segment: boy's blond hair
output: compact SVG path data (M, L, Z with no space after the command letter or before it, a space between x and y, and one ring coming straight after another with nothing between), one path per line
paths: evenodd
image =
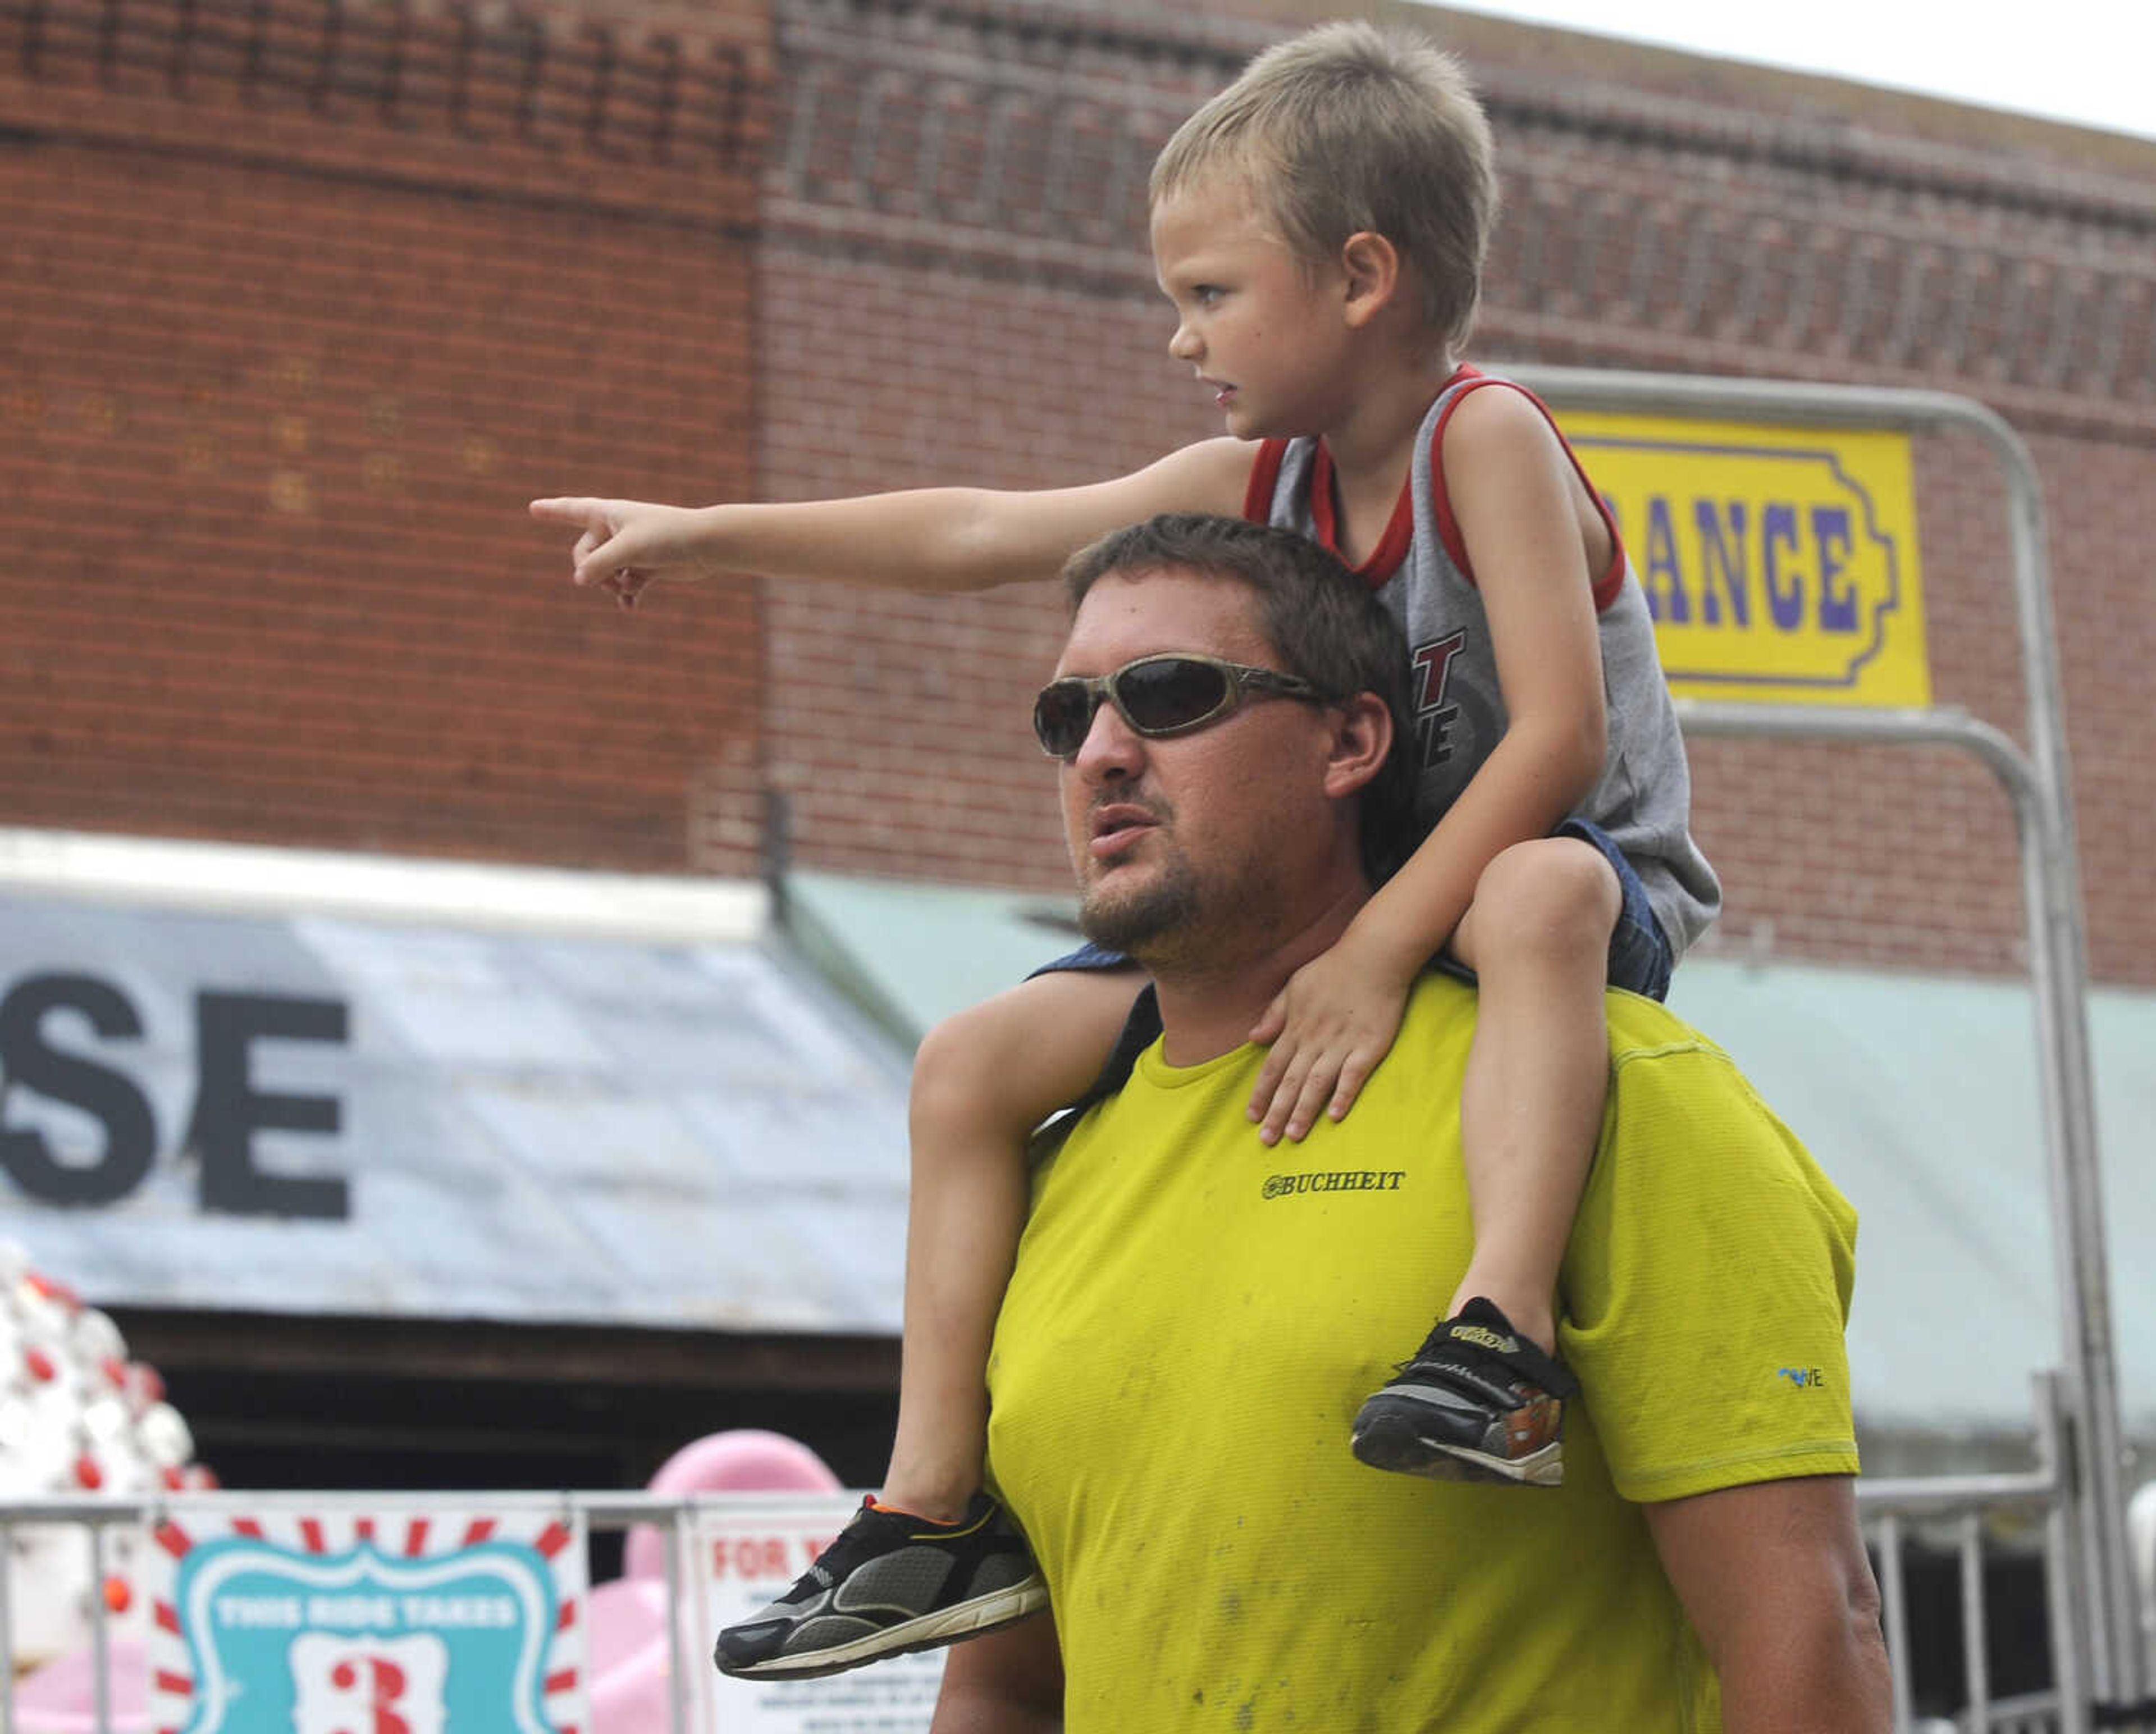
M1179 127L1156 159L1148 192L1153 205L1221 172L1241 177L1289 245L1306 259L1331 259L1351 234L1368 230L1387 238L1407 261L1429 324L1455 347L1466 341L1476 309L1486 243L1498 203L1492 137L1486 117L1458 59L1412 32L1343 21L1317 27L1267 49Z

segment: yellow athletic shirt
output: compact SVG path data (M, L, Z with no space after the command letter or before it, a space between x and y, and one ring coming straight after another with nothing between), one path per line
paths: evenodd
M1854 1254L1855 1213L1720 1051L1656 1003L1611 990L1612 1083L1603 1133L1563 1275L1561 1348L1585 1391L1567 1415L1565 1485L1551 1490L1435 1482L1368 1469L1348 1449L1356 1408L1420 1342L1467 1262L1471 1231L1459 1151L1457 1093L1476 1014L1471 991L1435 974L1418 984L1395 1046L1344 1123L1322 1123L1301 1146L1261 1147L1244 1112L1262 1053L1249 1046L1194 1068L1168 1067L1156 1043L1123 1090L1091 1112L1043 1167L990 1357L992 1478L1027 1531L1046 1574L1065 1667L1068 1734L1295 1731L1299 1734L1715 1730L1719 1723L1712 1673L1666 1580L1635 1504L1753 1481L1857 1470L1843 1342Z

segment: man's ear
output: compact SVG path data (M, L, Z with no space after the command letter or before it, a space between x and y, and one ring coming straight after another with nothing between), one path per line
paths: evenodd
M1341 702L1337 708L1338 717L1326 765L1324 791L1328 798L1339 798L1358 792L1378 775L1392 747L1394 730L1390 710L1375 694L1363 691Z
M1358 231L1343 242L1338 256L1345 287L1344 309L1351 326L1363 325L1391 304L1399 290L1404 275L1401 259L1392 241L1374 231Z

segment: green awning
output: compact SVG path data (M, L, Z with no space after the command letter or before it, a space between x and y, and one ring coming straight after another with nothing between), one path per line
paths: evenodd
M2032 1003L2025 985L2009 981L1924 977L1697 955L1679 970L1671 1006L1726 1048L1861 1209L1859 1285L1851 1329L1852 1377L1875 1470L1904 1467L1896 1439L1925 1441L1912 1467L1939 1467L1942 1447L1967 1441L1963 1464L1997 1460L1999 1444L2026 1436L2033 1371L2060 1363L2053 1243ZM1001 988L1076 942L1067 899L803 873L788 882L788 918L798 939L859 1003L908 1046L937 1020ZM2156 1270L2143 1250L2156 1244L2156 995L2101 990L2089 1004L2122 1397L2130 1431L2156 1440Z

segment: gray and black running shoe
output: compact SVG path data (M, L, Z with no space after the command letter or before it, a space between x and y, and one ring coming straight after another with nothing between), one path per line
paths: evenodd
M944 1523L877 1506L870 1500L792 1588L752 1619L724 1629L718 1635L713 1661L722 1674L761 1679L807 1679L841 1672L895 1654L943 1645L1011 1624L1047 1605L1048 1592L1024 1538L993 1498L977 1493L957 1522Z
M1353 1424L1353 1454L1373 1467L1441 1479L1556 1487L1563 1480L1562 1423L1564 1401L1577 1393L1577 1383L1566 1369L1517 1331L1496 1306L1479 1296L1468 1301L1458 1316L1440 1322L1413 1358L1399 1366L1396 1377L1366 1401Z

